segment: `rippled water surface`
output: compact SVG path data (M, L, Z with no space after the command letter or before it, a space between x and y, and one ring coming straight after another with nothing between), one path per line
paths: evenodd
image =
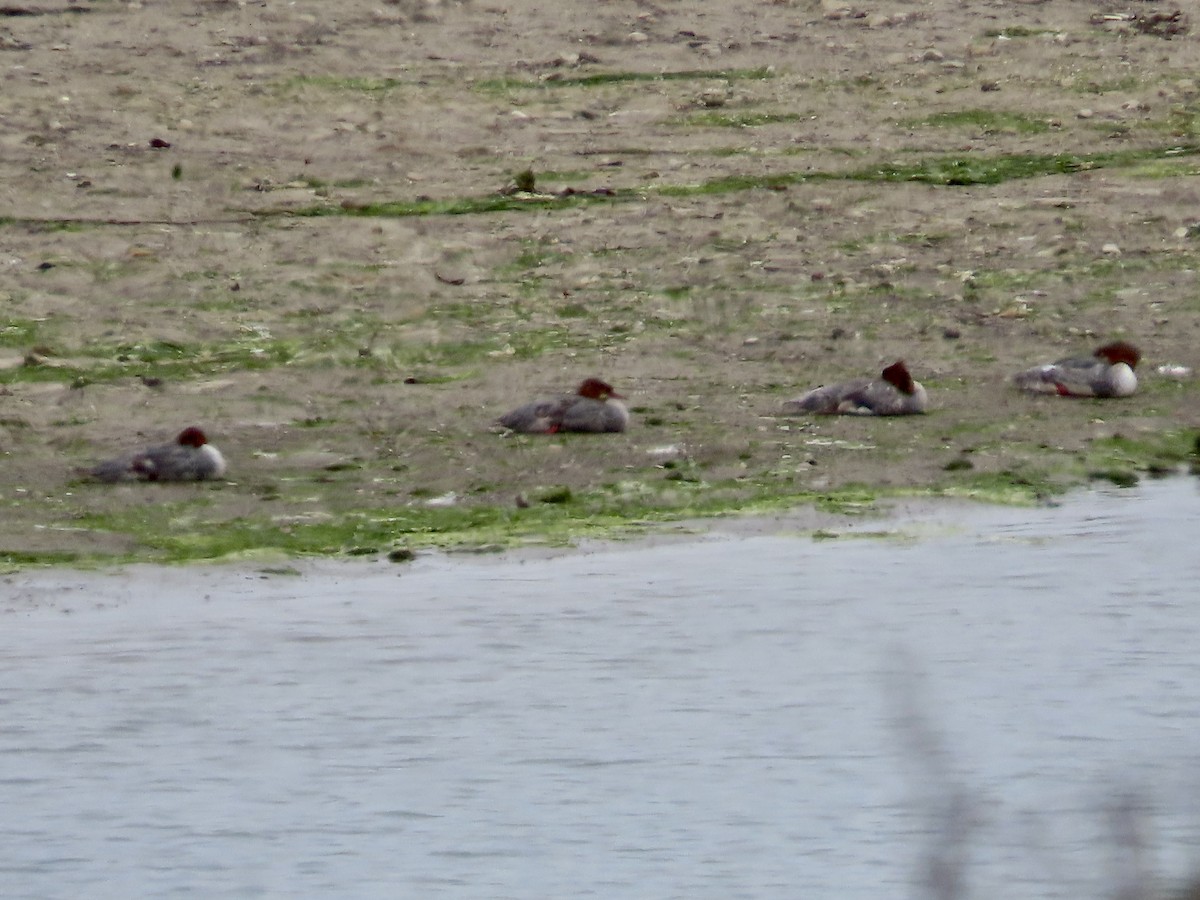
M1110 896L1123 876L1112 823L1135 823L1153 847L1146 864L1178 878L1200 855L1200 717L1199 498L1194 481L1170 480L1131 490L1082 494L1053 509L934 510L867 527L896 531L892 537L723 536L538 559L467 561L429 557L403 568L383 563L315 564L298 577L232 569L134 569L113 573L31 573L0 581L0 876L6 897L830 898L920 897L925 863L960 852L973 895L1000 898ZM1124 819L1109 814L1122 797L1135 807Z

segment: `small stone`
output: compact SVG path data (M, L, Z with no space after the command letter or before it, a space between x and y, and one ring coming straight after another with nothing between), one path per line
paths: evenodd
M651 448L646 451L647 455L658 464L681 460L686 458L686 451L683 446L676 444L666 445Z
M834 20L845 18L853 15L853 11L849 5L843 0L821 0L820 6L823 17L827 19Z
M1103 245L1101 251L1103 254L1113 256L1121 256L1121 250L1117 244L1109 242Z
M1192 368L1183 365L1175 364L1165 364L1157 367L1156 372L1167 377L1178 378L1190 378L1193 373Z

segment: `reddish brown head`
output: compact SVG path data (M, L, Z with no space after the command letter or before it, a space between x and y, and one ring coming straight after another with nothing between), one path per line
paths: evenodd
M1093 353L1097 357L1105 360L1111 365L1124 362L1132 369L1136 367L1141 357L1137 348L1125 341L1118 341L1102 346Z
M612 386L601 380L594 378L589 378L582 382L576 391L579 396L603 401L612 398L623 399L622 395L616 393Z
M903 360L898 360L891 365L882 370L881 377L891 384L904 394L909 395L913 394L915 390L915 383Z
M176 441L180 446L187 446L198 448L207 443L207 437L200 428L192 426L185 429L177 436Z

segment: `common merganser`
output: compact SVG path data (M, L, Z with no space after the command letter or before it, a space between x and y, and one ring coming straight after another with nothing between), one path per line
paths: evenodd
M588 378L580 384L575 394L525 404L507 413L498 419L499 424L519 433L550 434L562 432L583 432L590 433L623 432L629 423L629 414L620 395L607 383L597 378Z
M1030 392L1049 393L1065 396L1109 398L1130 396L1136 391L1137 380L1134 370L1141 358L1138 349L1126 341L1117 341L1098 348L1091 357L1071 357L1031 368L1014 376L1013 381L1018 388Z
M923 386L914 380L902 359L883 369L879 379L862 379L816 388L798 398L784 402L785 413L850 414L889 416L925 413L927 405L927 394Z
M206 435L199 427L187 427L172 442L148 447L100 463L90 470L91 477L108 482L131 481L187 481L217 478L226 472L226 462L219 450L207 442Z

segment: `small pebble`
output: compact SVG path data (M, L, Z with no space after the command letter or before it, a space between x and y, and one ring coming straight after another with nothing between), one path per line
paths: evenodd
M1193 373L1193 369L1186 366L1175 364L1164 364L1156 368L1157 373L1163 375L1176 378L1185 378L1190 377Z

